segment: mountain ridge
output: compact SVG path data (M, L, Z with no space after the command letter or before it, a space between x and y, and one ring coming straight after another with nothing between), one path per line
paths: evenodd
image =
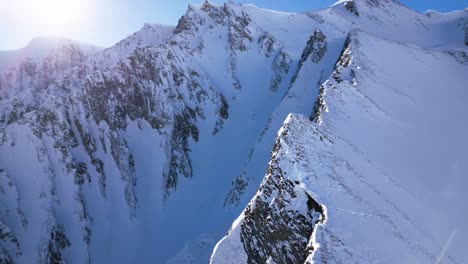
M387 42L360 31L350 33L350 45L346 45L331 77L323 85L313 115L308 119L301 115L289 115L278 134L269 167L275 165L280 173L272 176L270 168L257 193L223 239L218 242L211 258L211 263L325 263L331 259L341 263L355 262L366 263L380 262L391 263L398 261L406 263L420 263L431 262L443 257L450 263L458 263L463 260L463 252L456 249L446 256L438 255L446 234L452 232L451 227L460 224L449 224L441 236L436 239L428 219L438 218L429 211L440 210L438 214L446 210L444 204L450 204L459 209L465 198L461 197L463 190L450 189L457 195L436 206L423 198L414 196L414 193L433 193L434 187L424 181L424 174L413 175L413 181L421 177L416 186L405 182L391 172L394 168L375 163L392 160L379 155L367 156L365 152L374 146L377 150L381 146L375 140L368 144L353 133L360 133L360 128L373 131L367 137L380 136L371 128L382 126L387 122L396 122L400 130L405 129L397 118L406 119L398 111L390 113L385 108L393 107L389 101L382 105L377 93L368 94L372 89L365 77L372 76L376 72L370 72L363 65L372 65L375 69L379 54L368 64L362 61L367 55L358 50L369 51L364 45L371 46L372 41ZM306 214L307 199L290 191L291 185L296 190L303 190L326 208L326 223L318 226L318 231L309 229L304 235L298 228L314 220L298 220L297 213ZM274 236L275 232L286 233L293 237L300 236L305 239L301 249L295 249L295 242L278 242ZM379 96L403 97L404 105L414 107L411 96L391 89L391 93ZM467 218L460 212L452 211L448 217L454 221ZM440 53L436 61L443 57L450 63L456 63L447 53ZM267 207L257 214L251 209L266 203ZM380 89L399 86L389 82L376 87ZM394 52L399 45L403 50L409 48L397 43L386 43L394 46ZM271 252L278 246L284 246L281 254ZM465 235L459 234L458 245L463 245ZM455 91L464 94L460 81ZM367 204L360 209L353 209L351 205ZM388 252L388 247L392 247L399 255ZM269 183L273 176L280 184ZM362 122L342 121L361 118ZM461 74L443 77L445 81ZM422 166L413 166L414 170L424 170ZM351 130L349 124L357 124L357 128ZM252 239L257 246L252 248L249 243ZM402 155L409 151L400 146ZM358 115L353 112L362 108L363 112ZM372 205L380 200L384 203L378 206ZM399 150L383 147L388 152ZM379 213L371 213L375 210L386 210ZM417 214L407 208L418 209ZM365 232L368 225L373 232ZM444 75L439 73L432 81ZM380 178L371 174L379 174L385 176ZM352 93L356 93L356 99L352 99ZM277 207L276 203L282 203L283 207ZM293 260L287 258L297 258L296 253L301 258ZM412 124L413 129L422 129ZM422 132L415 137L424 137ZM359 189L355 184L364 184ZM385 231L388 227L394 231ZM368 193L361 196L360 192ZM385 244L381 249L379 244ZM464 111L457 107L457 111Z

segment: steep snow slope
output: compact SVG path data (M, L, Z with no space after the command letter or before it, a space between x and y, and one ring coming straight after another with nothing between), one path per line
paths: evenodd
M239 175L250 149L263 129L275 105L283 97L307 39L314 33L313 24L307 25L308 17L260 10L254 7L231 4L216 6L206 3L200 6L191 6L175 30L175 34L162 46L143 46L132 51L109 69L99 70L92 58L87 57L78 49L60 49L39 64L25 63L2 78L3 120L2 168L16 186L13 194L18 200L4 207L5 230L15 228L14 235L21 249L18 253L10 250L11 242L6 241L4 255L19 262L90 259L99 262L147 262L154 259L164 261L182 250L185 244L198 246L205 233L212 243L223 234L233 216L226 213L223 204L233 178ZM286 23L291 20L291 32L278 33L277 24L264 29L250 18L256 15L260 18L272 16ZM22 152L36 153L30 162L37 165L26 171L18 162ZM38 183L29 187L26 179L37 170L45 173L35 173ZM14 225L22 214L29 221L22 226ZM210 246L200 253L200 259L209 259ZM210 194L204 190L213 182L217 186ZM291 46L281 53L285 41ZM27 235L33 232L37 239L31 240ZM259 71L266 62L269 67L264 71ZM331 61L338 56L338 47ZM250 82L255 76L259 82ZM173 236L179 232L185 235Z
M55 51L39 64L27 63L21 64L17 70L4 75L1 84L2 98L5 103L2 107L2 129L1 166L8 178L5 187L12 186L13 203L7 203L2 209L2 220L7 231L13 228L12 235L19 251L10 251L11 241L6 241L2 251L4 258L20 263L73 261L79 263L89 260L100 262L126 263L138 260L146 262L152 259L144 254L152 254L155 244L144 241L158 237L154 227L153 217L159 215L162 198L168 190L175 188L178 173L190 177L192 173L187 154L189 137L198 140L198 130L191 121L201 114L214 123L219 120L215 104L222 106L221 98L203 74L190 69L190 58L177 58L181 65L168 64L167 56L173 51L167 50L158 58L153 47L138 49L123 61L111 69L95 72L92 60L78 49L71 47ZM25 168L18 162L25 158L24 153L32 153L26 162L31 165ZM36 183L30 185L31 175L35 175ZM201 112L197 106L203 107L206 112ZM144 210L151 205L155 205L152 209Z
M263 136L259 138L259 142L253 150L252 158L248 160L245 168L251 168L267 162L266 150L271 149L271 141L288 113L292 112L309 115L318 91L308 87L319 87L328 77L339 53L337 49L341 51L346 33L356 28L383 38L398 42L415 44L427 48L448 52L463 62L467 60L466 47L464 43L464 32L468 27L468 11L457 11L447 14L439 14L438 17L420 14L402 5L398 2L392 0L372 1L359 1L341 1L326 9L307 13L317 28L324 32L326 39L328 54L335 54L325 58L317 65L311 61L305 60L306 66L298 70L294 75L298 78L292 78L290 84L290 90L288 94L271 115L268 125L264 131L266 141L263 145ZM261 170L252 169L252 173L244 169L245 173L236 179L237 185L243 185L250 179L258 178L258 173L262 174ZM237 197L243 188L235 188L229 193L228 200L234 200L234 203L239 204ZM249 187L257 188L259 182L254 181ZM246 204L249 200L245 200L239 203ZM254 188L250 189L250 193L255 192ZM281 29L281 25L276 26ZM307 65L308 61L311 66Z
M0 184L1 190L0 217L0 255L4 260L19 263L44 262L163 263L206 262L216 241L220 239L254 194L264 174L276 133L290 112L310 115L320 91L319 87L333 72L349 31L356 28L401 42L410 42L439 51L460 62L466 61L466 50L463 46L463 26L458 22L466 16L463 12L435 17L416 13L392 1L356 1L359 17L340 4L308 14L285 13L259 9L253 6L232 4L215 5L208 2L191 6L175 28L156 25L146 25L138 32L112 47L92 56L76 45L69 45L55 50L41 61L24 61L0 77ZM374 13L381 14L382 27L375 27L370 16ZM401 19L410 23L404 34L397 34ZM418 19L424 22L428 29L420 32ZM449 45L440 46L441 35ZM317 210L307 218L317 219ZM438 30L443 20L447 27ZM450 38L444 36L447 29L451 32Z
M332 75L322 86L310 121L301 115L290 115L279 132L267 173L256 195L241 215L234 223L228 235L217 244L211 259L212 263L438 263L463 263L468 257L464 247L467 243L468 231L465 226L468 216L463 209L468 197L465 188L468 182L464 174L468 162L466 133L468 124L462 117L468 112L467 99L468 66L447 53L431 50L408 44L399 44L358 31L353 30Z

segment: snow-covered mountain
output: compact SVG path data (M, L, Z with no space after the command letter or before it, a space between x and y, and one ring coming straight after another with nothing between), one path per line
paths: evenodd
M102 48L92 45L81 43L76 42L68 39L57 38L51 37L37 37L31 41L23 48L17 50L5 51L0 51L0 73L7 71L11 67L13 67L19 64L25 60L31 60L37 63L37 62L41 60L48 55L51 51L63 46L70 45L79 45L81 49L89 55L98 53Z
M467 256L464 250L468 233L464 224L468 219L464 209L468 196L466 192L467 146L467 123L458 119L468 112L466 102L468 77L466 64L462 64L448 54L411 45L391 42L360 31L352 31L334 72L321 86L319 98L310 117L292 114L287 118L278 134L266 176L254 198L233 225L228 235L217 245L211 263L327 263L331 261L338 263L441 263L439 259L443 256L443 263L464 263ZM382 50L391 50L392 54L382 54ZM445 253L445 243L452 243Z
M113 66L139 48L150 47L156 47L166 42L172 35L175 28L174 26L155 24L146 23L143 28L119 42L113 46L96 55L93 59L98 68L102 69Z
M0 263L206 263L209 259L213 263L416 263L438 262L463 263L468 257L464 251L468 232L464 226L468 219L463 206L468 197L462 188L468 183L463 174L468 163L466 131L468 124L464 119L468 62L467 45L468 15L466 10L443 14L435 12L420 14L392 0L341 1L326 9L301 14L278 12L235 3L191 5L176 27L147 24L139 31L108 49L92 53L74 42L53 49L41 60L22 60L0 75Z

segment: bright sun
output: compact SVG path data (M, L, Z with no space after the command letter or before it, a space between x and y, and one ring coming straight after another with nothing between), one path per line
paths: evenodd
M10 8L9 6L10 15L14 16L16 21L33 30L42 34L49 35L59 35L68 34L76 30L81 26L82 22L86 19L88 10L87 0L15 0L13 1L9 1Z

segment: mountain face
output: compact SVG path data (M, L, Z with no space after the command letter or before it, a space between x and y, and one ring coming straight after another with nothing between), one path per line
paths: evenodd
M53 48L43 59L23 59L0 74L0 263L205 263L210 259L211 263L440 263L461 263L468 258L463 249L468 233L464 226L468 218L463 209L468 198L464 190L468 143L466 135L468 124L462 117L466 114L468 51L466 44L467 11L419 14L392 0L341 1L326 9L301 14L277 12L233 3L191 5L176 27L147 24L139 31L108 49L92 52L78 44L70 43Z
M287 118L278 134L266 175L253 199L233 225L228 235L218 243L211 259L211 263L327 263L331 261L338 263L436 263L443 258L444 263L462 263L467 258L461 247L466 241L466 230L462 227L468 216L462 209L468 198L463 187L466 180L463 174L467 157L464 153L468 143L462 131L466 131L467 123L456 118L468 110L465 102L467 77L465 64L460 63L449 54L412 45L391 42L360 31L352 31L330 78L323 83L312 114L308 117L292 114ZM431 64L455 71L438 71L426 76ZM448 237L452 247L441 255ZM382 54L381 49L393 51L391 55ZM404 74L411 78L400 78Z

